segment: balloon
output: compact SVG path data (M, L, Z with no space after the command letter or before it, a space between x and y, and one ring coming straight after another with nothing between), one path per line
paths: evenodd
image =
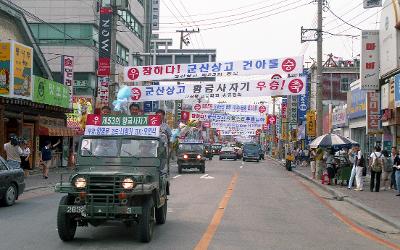
M129 87L127 86L123 86L125 87L120 88L117 95L117 99L129 99L131 96L131 91Z

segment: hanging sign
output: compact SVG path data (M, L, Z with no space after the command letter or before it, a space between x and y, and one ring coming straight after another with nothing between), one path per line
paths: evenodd
M99 51L98 68L97 75L101 77L110 76L111 71L110 70L111 46L112 22L112 15L113 15L111 7L102 7L100 10L100 14L99 35Z
M307 112L307 124L306 131L308 136L311 137L315 137L316 135L316 114L314 110L312 110Z
M293 78L274 80L265 80L240 81L228 83L223 83L193 84L173 84L163 85L141 86L128 86L131 90L130 102L158 101L161 100L180 100L190 98L218 98L247 97L258 97L282 95L300 95L305 93L305 77L296 77L298 78Z
M63 55L61 61L61 69L62 83L67 86L68 86L69 90L70 98L70 105L71 109L72 107L73 99L72 101L73 93L74 70L73 72L74 65L74 58L73 56L69 56Z
M251 129L259 128L260 126L260 124L252 123L234 122L211 122L211 128L224 129L228 129L247 128L253 128Z
M98 77L98 91L97 95L96 106L97 108L101 108L104 106L109 106L109 89L110 77L108 76L106 77Z
M266 120L265 116L242 115L217 114L203 113L199 113L194 112L190 113L190 120L206 121L217 122L239 122L259 124L265 124Z
M92 114L88 114L87 117L85 132L85 135L99 135L103 136L112 135L122 135L145 136L159 136L159 130L161 123L161 117L157 115L141 116L104 116Z
M379 90L379 70L380 66L379 55L379 30L362 30L361 49L361 63L360 70L361 90Z
M270 125L275 125L276 123L276 115L268 115L267 118L267 124Z
M142 66L124 67L124 82L161 80L173 80L208 77L233 76L260 75L274 74L278 73L293 74L298 74L303 72L303 57L290 57L286 58L261 59L251 60L232 61L222 62L211 62L187 64L179 64L157 65Z
M297 101L297 97L295 96L291 96L290 108L290 112L289 123L292 125L297 125L297 105L298 107Z
M379 93L375 92L367 92L367 123L366 130L367 134L372 134L381 132L380 131L380 112L379 97Z
M223 104L201 103L197 103L193 105L192 106L192 111L199 112L227 112L248 113L263 113L269 110L267 105L238 104L227 104L223 103Z

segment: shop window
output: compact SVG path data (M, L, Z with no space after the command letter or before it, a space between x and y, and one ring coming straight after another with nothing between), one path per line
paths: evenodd
M119 43L117 41L117 62L122 65L127 66L129 62L129 50L125 47Z
M119 21L121 22L130 30L140 39L142 40L143 38L143 26L133 15L130 11L126 10L118 10Z

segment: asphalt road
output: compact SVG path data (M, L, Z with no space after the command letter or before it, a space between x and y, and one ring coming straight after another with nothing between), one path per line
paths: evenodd
M206 175L196 172L185 172L179 176L176 166L171 169L172 184L166 225L156 226L153 240L149 243L140 243L136 236L135 227L128 228L121 224L113 223L97 227L88 227L78 228L75 241L66 243L59 239L56 226L56 212L61 195L45 189L35 191L34 195L27 193L12 207L0 207L0 248L9 250L18 249L134 249L194 249L204 235L212 237L208 249L387 249L382 245L359 235L342 222L328 209L300 185L293 175L268 159L262 162L220 161L215 156L213 161L208 161L206 167ZM208 229L216 211L221 210L220 203L222 199L229 199L219 224L214 234ZM224 197L235 173L238 178L232 189L230 197Z

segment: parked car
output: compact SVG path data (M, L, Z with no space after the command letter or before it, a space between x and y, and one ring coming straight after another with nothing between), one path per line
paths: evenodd
M0 156L0 202L6 206L12 206L18 198L23 192L25 188L24 175L22 168L16 169L11 168L4 159Z
M234 148L232 147L223 147L220 152L219 158L220 160L225 159L231 159L236 160L238 159L237 154Z

